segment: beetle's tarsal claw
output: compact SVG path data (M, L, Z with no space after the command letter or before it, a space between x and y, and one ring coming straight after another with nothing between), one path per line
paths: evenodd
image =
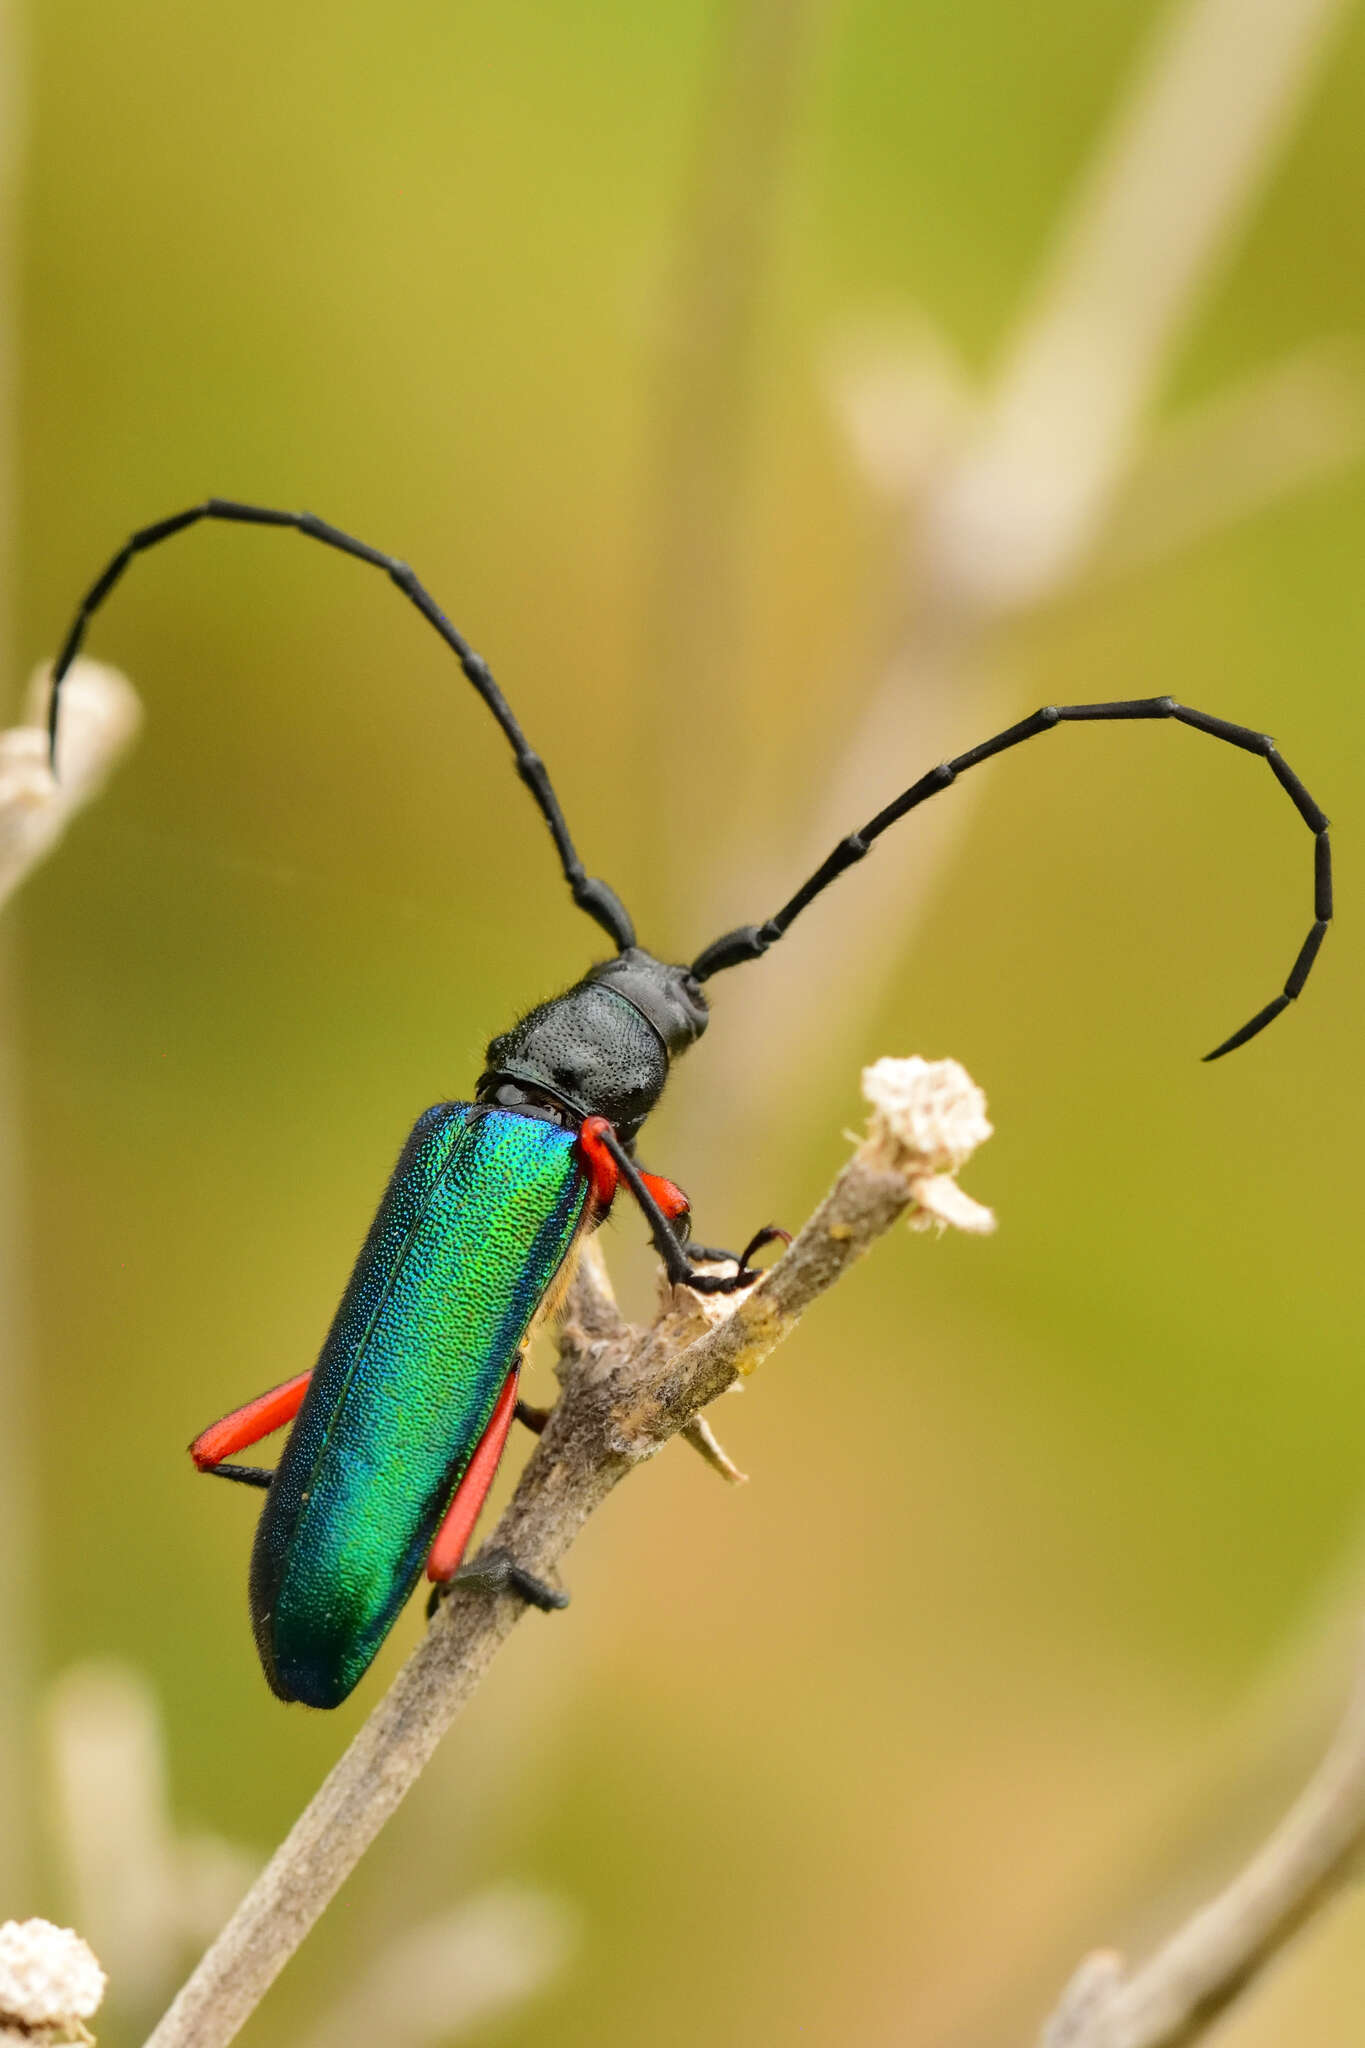
M754 1285L761 1276L761 1272L738 1266L734 1272L722 1275L693 1272L685 1276L681 1284L698 1293L709 1294L737 1293Z
M752 1257L760 1250L773 1243L781 1243L785 1248L791 1246L792 1234L780 1226L769 1224L756 1232L740 1255L739 1264L742 1272L750 1273Z
M484 1553L471 1563L463 1566L449 1583L450 1587L465 1585L493 1594L509 1591L516 1592L526 1603L544 1611L561 1610L569 1605L569 1595L561 1589L553 1587L516 1563L508 1551L497 1549Z
M515 1418L532 1433L538 1436L543 1433L548 1423L552 1412L550 1408L529 1403L519 1398L515 1406Z
M690 1269L676 1282L701 1293L719 1293L736 1292L754 1285L762 1277L763 1269L755 1268L750 1263L755 1253L774 1242L791 1245L791 1233L771 1223L756 1232L740 1254L699 1246L688 1246ZM736 1270L725 1274L703 1273L697 1270L697 1261L708 1263L730 1262Z
M552 1586L527 1571L509 1562L506 1584L528 1603L543 1612L561 1611L569 1605L570 1596L565 1590Z

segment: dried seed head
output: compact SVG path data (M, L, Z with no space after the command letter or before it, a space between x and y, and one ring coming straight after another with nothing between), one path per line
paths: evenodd
M886 1149L888 1162L907 1172L955 1172L992 1133L983 1093L959 1063L950 1059L932 1062L914 1056L906 1059L883 1058L862 1072L862 1093L873 1109L869 1133L873 1143Z
M996 1227L993 1214L959 1189L951 1177L992 1133L983 1093L959 1063L950 1059L935 1062L913 1057L906 1059L883 1058L862 1072L862 1091L872 1110L864 1154L877 1169L901 1172L909 1182L918 1209L911 1219L913 1227L925 1227L930 1220L974 1233L987 1233Z
M90 1949L74 1932L37 1918L22 1922L9 1921L0 1926L0 2027L48 2041L88 2039L81 2022L97 2010L104 1993L107 1978Z

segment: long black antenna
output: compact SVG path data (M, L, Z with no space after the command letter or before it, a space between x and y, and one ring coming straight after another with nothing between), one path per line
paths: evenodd
M100 574L81 601L53 671L49 715L49 754L55 771L61 684L82 645L91 616L100 608L134 558L203 520L293 529L307 537L383 570L454 652L466 676L493 715L513 749L518 774L531 793L548 826L574 902L608 932L620 952L636 945L633 921L615 893L604 881L588 876L578 856L544 763L532 750L483 658L471 648L404 562L375 549L309 513L277 510L216 498L211 499L136 531Z
M1113 702L1046 707L923 776L857 832L843 839L793 897L764 925L740 927L711 943L694 961L691 971L698 981L762 955L784 935L797 915L844 871L866 855L877 838L902 817L953 783L961 773L1064 722L1172 719L1265 759L1315 838L1315 920L1280 994L1204 1058L1214 1060L1246 1043L1277 1017L1301 992L1325 936L1332 913L1332 885L1328 819L1266 735L1185 706L1168 697Z

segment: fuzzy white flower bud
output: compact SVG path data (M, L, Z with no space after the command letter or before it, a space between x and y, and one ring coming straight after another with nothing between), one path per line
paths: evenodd
M909 1182L919 1213L910 1220L921 1228L931 1219L972 1233L987 1233L995 1228L994 1214L961 1191L951 1177L992 1133L983 1093L958 1062L950 1059L935 1062L915 1057L904 1059L883 1058L862 1072L862 1092L872 1109L865 1151L879 1168L902 1172Z
M104 1995L106 1976L86 1943L71 1930L59 1928L45 1920L36 1918L23 1922L8 1921L0 1925L0 2029L8 2038L25 2035L49 2042L89 2039L81 2022L96 2011Z

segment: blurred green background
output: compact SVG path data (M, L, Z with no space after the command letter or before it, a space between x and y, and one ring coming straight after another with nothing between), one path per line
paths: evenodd
M930 706L912 662L880 796L1042 701L1168 692L1275 734L1338 825L1340 917L1305 1000L1252 1047L1213 1069L1197 1057L1276 991L1310 917L1310 841L1258 764L1169 727L1069 732L981 773L954 844L920 875L916 820L875 856L917 893L915 918L858 921L868 863L771 961L715 983L712 1027L648 1133L648 1162L689 1186L702 1235L730 1242L770 1215L798 1222L845 1155L861 1064L884 1053L958 1056L987 1090L998 1135L965 1176L1001 1219L995 1240L889 1240L715 1421L752 1484L730 1493L679 1446L614 1498L569 1559L570 1614L526 1624L432 1770L249 2028L253 2048L295 2041L401 1929L505 1879L546 1886L581 1916L578 1952L546 1992L487 2031L505 2045L1025 2042L1085 1948L1150 1936L1192 1872L1215 1877L1313 1747L1224 1785L1215 1762L1354 1552L1365 1486L1359 1319L1357 821L1364 801L1365 475L1348 398L1320 479L1109 574L1086 562L1048 600L988 625ZM28 126L19 220L15 681L54 650L75 598L127 530L210 492L307 506L410 560L492 665L554 774L589 867L620 885L649 944L683 955L799 880L821 788L906 626L919 515L870 484L830 390L840 335L927 315L976 388L989 388L1070 199L1166 12L1144 4L755 6L185 5L47 0L17 57ZM310 1362L401 1138L427 1103L471 1088L485 1040L594 957L495 731L434 639L381 581L294 538L217 529L185 537L133 571L90 639L145 695L144 742L18 907L38 1520L24 1574L47 1676L92 1655L131 1660L160 1696L177 1818L262 1850L277 1840L419 1635L414 1610L348 1708L324 1718L269 1698L244 1613L253 1499L197 1484L182 1446L210 1418ZM1179 418L1310 344L1365 332L1365 28L1349 11L1155 383L1133 462ZM1277 1991L1281 2040L1347 2042L1365 1985L1355 1939L1315 1934ZM618 1212L607 1251L636 1303L648 1286L637 1221ZM881 980L844 989L821 945L837 928L877 958ZM36 1892L7 1910L74 1911L50 1826Z

